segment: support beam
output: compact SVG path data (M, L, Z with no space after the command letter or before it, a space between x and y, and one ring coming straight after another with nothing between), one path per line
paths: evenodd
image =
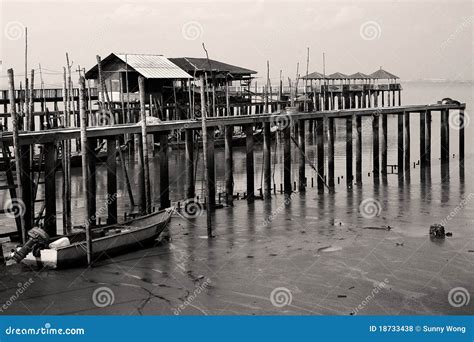
M465 144L465 114L463 109L459 110L459 162L461 167L465 166L464 165L465 149L464 142Z
M272 181L271 168L271 131L270 122L266 122L264 125L264 137L263 148L264 168L263 173L264 171L264 198L271 198Z
M290 196L292 192L291 171L291 125L287 125L283 130L284 157L284 193Z
M431 166L431 127L432 115L430 110L426 111L426 128L425 137L426 165L429 169Z
M97 218L96 215L97 210L96 201L96 193L97 189L96 184L96 167L97 157L95 151L97 144L97 138L87 138L87 148L86 148L88 156L87 155L88 178L86 193L87 193L88 203L87 207L89 211L87 215L90 227L95 227Z
M195 196L194 162L194 131L188 128L185 132L185 152L186 174L186 198L194 198Z
M169 175L168 138L168 132L164 132L159 135L160 143L159 156L160 170L160 174L159 178L160 182L160 209L164 209L170 207Z
M410 132L410 112L405 111L403 115L404 119L404 131L405 135L404 164L404 169L408 176L410 172L410 162L411 164L410 158L411 150L410 145L411 141Z
M44 145L45 161L45 184L44 188L45 194L45 208L44 229L48 234L51 237L57 236L56 209L56 181L55 177L56 167L56 149L54 143L48 143Z
M426 112L421 110L420 115L420 163L420 167L423 168L427 165L425 165L426 157L425 155L426 151L425 142L426 116Z
M306 187L305 162L305 120L299 120L298 123L298 131L299 159L299 169L298 188L299 192L305 192Z
M318 191L320 192L324 191L324 177L325 171L324 173L325 168L324 153L324 122L323 118L317 118L316 121L316 133L317 155L317 168L318 172L317 183Z
M234 178L233 177L233 153L232 140L233 136L234 126L226 126L225 129L225 175L226 197L226 204L233 207Z
M214 141L215 127L207 127L207 165L208 169L207 186L209 194L209 204L211 209L215 207L216 202L215 167L215 145Z
M34 209L33 186L34 186L31 169L32 169L31 160L31 152L32 148L29 144L20 146L21 156L21 185L22 183L21 192L21 198L25 206L24 215L23 213L26 233L33 227L34 213Z
M335 170L334 161L335 153L334 149L335 141L335 133L334 118L328 118L328 185L331 189L334 188L335 184Z
M255 181L254 158L254 143L253 128L253 124L245 125L246 143L246 171L247 175L246 179L247 183L247 199L249 202L253 202L255 198Z
M374 113L373 117L372 126L372 140L373 149L372 147L373 153L372 157L373 163L373 174L374 178L378 178L380 174L379 146L379 113ZM386 115L382 114L383 137L382 138L382 160L386 149L386 135L387 119ZM383 172L387 173L386 172L386 158L384 163L382 161ZM385 157L387 153L385 152Z
M362 185L362 119L360 116L356 116L356 120L355 118L356 124L356 181L358 185Z
M404 115L402 114L397 114L397 118L398 128L397 132L398 138L398 150L397 157L398 163L397 161L398 167L398 175L402 177L404 170L404 119Z
M449 152L450 148L449 143L449 110L442 110L441 113L441 164L445 164L449 163Z
M353 137L352 133L353 119L352 117L348 117L347 119L346 117L346 184L348 187L352 187L353 171L353 145L352 141Z
M111 137L107 139L107 207L108 211L107 224L113 224L117 223L117 174L116 151L116 139Z

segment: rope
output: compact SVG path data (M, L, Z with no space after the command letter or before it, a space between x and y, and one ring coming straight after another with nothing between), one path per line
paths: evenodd
M324 185L329 189L327 190L331 190L331 189L324 180L324 179L319 173L314 165L311 161L302 150L296 140L293 136L290 136L293 142L303 154L304 158L308 161L308 163L313 170L315 171L319 178L323 181Z

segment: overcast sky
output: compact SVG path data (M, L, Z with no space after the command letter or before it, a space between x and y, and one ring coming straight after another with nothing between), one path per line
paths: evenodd
M265 79L266 61L270 60L271 78L277 80L281 68L285 78L296 76L296 63L300 62L300 74L306 74L306 52L310 48L309 71L322 71L322 52L326 53L326 74L338 71L345 73L363 72L370 73L381 67L405 79L474 79L473 64L473 39L474 21L473 2L469 0L426 1L422 0L403 1L235 1L165 1L161 0L122 2L108 0L98 1L71 0L53 1L0 1L2 36L0 51L2 63L0 86L6 87L6 69L12 67L19 76L24 74L24 37L18 28L28 27L29 49L29 69L42 65L47 86L60 85L61 76L57 75L65 64L65 51L69 52L75 68L79 65L88 69L94 65L96 53L104 57L111 52L163 54L168 57L205 57L200 43L205 42L211 58L256 70Z

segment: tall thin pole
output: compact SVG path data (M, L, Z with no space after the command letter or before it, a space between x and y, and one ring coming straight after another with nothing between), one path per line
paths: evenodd
M86 100L85 80L84 77L80 77L79 82L80 122L81 149L82 165L82 180L84 201L86 216L84 224L85 225L86 237L87 259L88 265L92 265L92 241L90 225L90 219L89 214L90 210L89 205L89 197L88 192L89 186L89 179L90 175L88 169L87 133L86 129L87 127Z
M25 94L24 111L27 116L27 123L29 119L29 100L28 93L29 89L28 84L28 40L27 27L25 27L25 57L24 55L25 61L24 59L25 65L25 76L24 74L25 80ZM29 129L29 127L26 128Z
M207 127L206 120L207 112L205 96L205 88L204 75L202 74L200 75L201 89L201 99L202 137L203 144L204 164L205 169L204 176L205 184L208 184L210 182L209 178L208 157L207 148L208 144L207 139ZM209 188L210 187L206 186L206 201L207 229L208 237L212 237L212 224L210 203Z
M147 135L146 120L145 101L146 97L145 90L145 78L141 74L138 78L140 101L141 128L142 138L143 162L144 185L145 197L145 206L142 206L142 209L144 209L146 214L151 213L151 193L150 186L149 165L148 156Z

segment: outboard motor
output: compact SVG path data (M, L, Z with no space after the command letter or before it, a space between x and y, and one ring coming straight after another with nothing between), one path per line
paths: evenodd
M18 263L25 258L28 253L32 252L35 257L39 256L39 251L48 245L49 239L49 235L42 229L38 227L35 227L28 231L28 235L29 239L24 245L12 253L11 258Z

